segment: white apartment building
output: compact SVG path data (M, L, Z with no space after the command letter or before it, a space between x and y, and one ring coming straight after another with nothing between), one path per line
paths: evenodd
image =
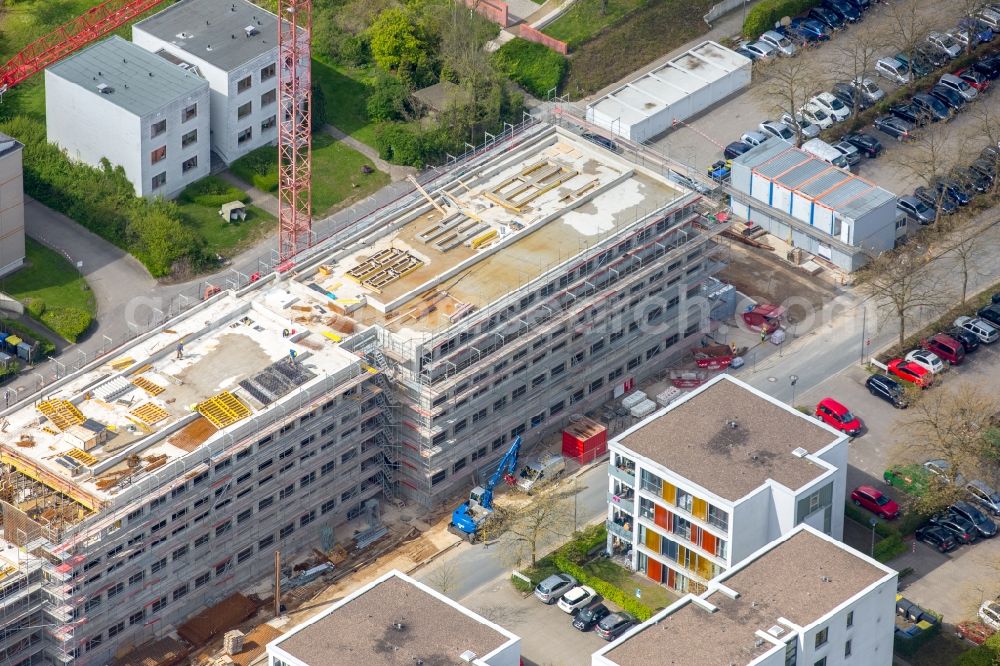
M591 656L593 666L645 666L652 664L687 666L887 666L892 663L897 573L893 570L804 524L760 550L710 584L702 595L689 594Z
M805 523L836 539L842 538L848 449L848 437L724 373L673 404L628 429L610 442L609 477L608 551L629 557L631 566L654 580L682 592L702 592L710 580L736 565L768 543Z
M208 81L211 92L211 147L227 165L255 148L277 142L277 16L246 0L181 0L133 26L132 41L145 49L194 72Z
M196 75L180 68L117 36L113 36L79 51L47 69L45 73L47 139L64 149L70 158L98 167L104 157L113 165L123 168L137 195L171 197L196 180L208 175L210 167L208 107L209 103L208 84Z
M338 666L349 663L370 666L393 666L403 664L472 664L476 666L517 666L520 662L520 641L519 637L425 585L394 569L345 597L308 621L267 645L268 666Z
M25 255L23 189L23 173L22 162L23 144L7 135L0 132L0 275L5 275L19 268L23 263Z

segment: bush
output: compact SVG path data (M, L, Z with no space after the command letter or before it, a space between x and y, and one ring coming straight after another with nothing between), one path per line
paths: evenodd
M555 553L553 560L562 571L576 578L579 583L592 587L596 592L609 601L617 605L634 616L642 622L648 619L653 615L653 610L628 593L609 582L591 575L584 569L570 560L561 550Z
M905 551L907 547L901 536L897 533L893 533L888 536L881 539L875 546L873 554L874 558L880 562L887 562L893 559Z
M995 633L986 640L983 645L976 647L961 654L953 664L953 666L993 666L1000 661L1000 633Z
M409 91L403 83L397 78L379 70L379 74L369 86L370 92L366 102L366 109L369 119L374 122L382 122L403 119L406 101L409 95Z
M277 163L278 159L277 149L273 146L263 146L250 152L233 162L230 166L231 172L242 180L265 192L277 191L278 185Z
M37 298L27 298L24 302L25 309L30 316L35 319L41 319L42 315L45 313L46 305L43 299Z
M567 69L567 61L563 56L542 45L516 38L501 46L494 55L494 61L499 70L534 96L544 98L549 91L559 86Z
M744 36L749 39L755 39L762 33L772 29L777 22L785 16L794 17L819 4L818 0L762 0L747 11L742 30Z
M41 321L52 330L70 342L75 343L80 335L87 331L92 321L91 313L75 308L49 308L41 317Z
M184 189L178 197L179 203L191 203L211 208L220 207L224 204L233 201L249 202L250 198L245 192L214 176L207 176Z

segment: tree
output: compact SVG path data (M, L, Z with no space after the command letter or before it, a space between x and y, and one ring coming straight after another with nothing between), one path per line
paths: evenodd
M461 580L461 575L454 559L450 558L446 558L441 560L437 566L427 575L427 582L430 586L446 596L451 592L457 588Z
M969 278L978 265L980 259L983 255L984 247L982 241L978 237L977 230L965 231L959 230L957 239L953 241L947 253L955 259L961 275L961 296L960 303L966 303Z
M804 58L781 58L770 69L769 76L764 87L764 93L772 103L777 114L787 113L793 118L797 118L798 110L816 89L822 86L808 60ZM796 125L791 128L796 132L796 145L800 145L802 141L801 129Z
M420 68L426 66L430 57L428 43L418 24L412 20L411 15L403 8L398 7L385 10L376 18L369 29L371 51L375 64L387 72Z
M495 506L494 511L486 525L487 537L499 535L509 557L516 565L528 559L533 567L537 563L539 549L549 545L557 538L568 538L573 532L572 493L560 492L551 487L538 489L527 506Z
M978 104L973 107L973 115L975 122L972 134L966 139L966 143L976 147L988 148L994 148L987 157L993 163L994 169L1000 168L1000 118L995 111L991 109L991 105ZM992 193L996 193L1000 184L1000 177L993 180L990 188Z
M925 37L931 28L921 12L922 4L921 0L900 0L888 4L887 9L888 20L890 25L891 45L906 56L909 61L908 68L911 79L911 85L916 77L912 70L913 60L918 46L924 43Z
M869 21L853 27L851 31L836 41L836 49L840 56L839 60L847 64L847 72L850 76L852 81L861 81L872 69L880 54L885 48L885 35ZM852 111L853 117L857 118L861 98L860 91L855 95Z
M947 195L945 191L935 189L938 183L954 165L955 147L949 125L920 133L905 150L895 151L893 161L901 170L919 180L921 185L930 189L934 194L938 220L942 219L941 204Z
M938 282L927 269L929 258L918 252L911 244L894 252L885 252L872 258L867 266L859 272L859 287L872 298L881 318L893 317L899 327L898 341L901 346L905 341L907 324L917 319L925 309L937 310L944 303L944 295Z

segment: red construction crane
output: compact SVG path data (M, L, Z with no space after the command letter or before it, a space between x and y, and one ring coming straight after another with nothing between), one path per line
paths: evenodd
M279 122L279 246L280 270L289 268L293 257L311 244L311 62L310 45L312 0L278 0L278 98L281 115ZM0 95L76 50L109 33L157 6L165 0L107 0L30 44L0 68Z

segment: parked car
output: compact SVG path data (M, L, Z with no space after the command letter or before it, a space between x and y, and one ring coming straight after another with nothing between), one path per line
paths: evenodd
M910 123L917 127L921 127L931 122L931 116L921 109L911 103L904 102L895 104L889 107L889 112L894 116Z
M797 17L792 19L790 24L790 28L800 34L808 41L813 42L826 41L830 39L829 28L821 22L812 18L802 17Z
M963 621L955 625L955 634L958 638L963 639L977 645L981 645L997 631L981 622Z
M855 107L860 111L870 108L872 104L859 90L849 83L839 82L833 85L830 92L838 99L849 109L853 111Z
M926 93L921 92L914 95L910 100L910 105L922 111L934 122L950 120L954 114L953 110L936 97Z
M594 601L597 595L595 591L590 586L579 585L567 591L557 602L557 607L567 613L572 614L581 609L587 606Z
M959 21L956 27L956 31L966 36L966 46L970 40L973 46L983 43L987 43L992 41L995 33L988 25L974 17L965 17Z
M601 146L615 153L620 153L621 149L616 142L599 134L584 132L581 136L586 140Z
M782 56L790 57L796 55L798 51L797 47L784 35L773 30L765 31L758 40L771 46Z
M911 58L909 54L902 52L898 52L894 57L902 66L906 72L910 74L913 78L918 78L928 75L932 70L932 66L929 62L923 61L917 57L916 51Z
M874 128L900 141L904 141L910 139L915 128L913 124L891 115L884 115L876 118L873 123Z
M740 139L742 142L754 147L758 146L767 140L768 140L769 136L760 132L754 131L743 132Z
M940 179L932 182L931 190L941 196L946 196L960 206L967 205L971 200L969 193L958 183L952 179Z
M845 26L845 19L835 12L825 7L820 6L812 7L807 13L808 18L815 20L833 31L840 30Z
M908 404L905 394L902 388L898 383L891 379L882 375L872 375L865 381L865 386L871 395L877 397L890 403L894 407L900 409L906 408Z
M759 126L760 132L764 134L769 134L774 137L787 142L794 142L795 138L795 132L783 123L768 120L760 123Z
M929 519L930 523L944 528L950 532L960 544L966 545L974 543L978 538L978 532L974 524L958 515L947 513L936 515Z
M882 144L875 137L870 134L859 132L844 135L843 140L855 147L866 157L871 158L875 158L879 156L883 150Z
M883 480L891 486L900 488L913 495L921 495L927 492L930 485L935 482L931 474L921 465L895 465L884 471Z
M946 332L948 336L960 342L966 354L972 353L978 349L980 342L978 337L970 331L960 327L953 327Z
M890 360L887 364L887 371L891 374L922 389L930 387L934 381L933 375L923 367L915 363L900 358Z
M835 122L841 122L850 117L851 111L844 103L829 92L823 92L816 95L810 99L807 105L814 105L820 108L833 118Z
M795 132L796 128L801 133L801 137L805 140L818 136L820 132L820 127L806 119L799 113L794 118L787 112L781 115L780 121Z
M753 60L767 62L773 60L777 55L777 51L771 45L761 41L757 41L752 43L744 45L743 48L754 55Z
M1000 493L984 482L979 480L968 481L965 488L972 500L981 506L990 514L996 516L1000 516Z
M842 169L849 169L850 167L846 157L838 150L824 141L818 138L808 140L802 144L801 149L806 152L820 159L830 163Z
M846 161L849 167L853 167L861 161L861 154L859 150L849 142L843 140L834 144L833 143L833 148L842 154Z
M992 601L986 601L982 603L978 611L978 617L989 627L995 631L1000 630L1000 602L994 600Z
M806 120L822 129L827 129L833 125L834 119L821 108L812 104L807 104L798 111Z
M602 602L585 607L579 611L574 618L572 623L573 627L581 631L590 631L602 620L610 614L610 610Z
M856 506L860 506L882 518L888 520L892 520L896 518L900 515L900 510L899 506L896 502L880 491L870 486L863 485L854 489L851 494L851 500Z
M936 219L936 211L922 201L912 196L902 196L897 201L897 210L903 213L909 219L922 225L932 224Z
M1000 54L992 54L980 58L971 64L971 68L985 75L991 80L996 80L1000 75Z
M948 87L941 84L934 84L927 92L941 101L947 106L957 112L963 110L967 102L964 97L956 91Z
M932 352L924 349L916 349L911 351L904 357L907 362L914 363L922 367L930 373L935 374L942 372L945 367L942 359Z
M933 46L947 54L952 59L957 58L962 52L962 46L949 34L936 31L932 31L927 36L926 41Z
M752 61L758 60L759 54L755 52L751 51L746 48L741 46L735 49L735 52L747 58Z
M879 101L885 97L885 93L872 79L865 77L860 77L855 79L851 83L852 86L859 90L866 99L873 104Z
M967 81L953 74L943 74L939 80L939 85L950 88L962 96L968 102L976 99L979 91Z
M1000 12L990 6L981 10L977 13L976 18L989 27L995 32L1000 31Z
M954 325L964 329L976 335L981 343L986 344L991 344L1000 338L1000 332L991 324L981 319L967 316L960 316L955 320Z
M958 209L958 204L949 197L945 195L941 195L925 186L918 186L914 192L914 197L921 201L939 213L949 215L955 213Z
M922 464L924 468L934 475L937 480L945 484L951 484L954 476L959 485L964 485L965 481L961 474L955 475L952 471L952 466L947 460L941 459L931 459Z
M980 158L970 163L969 168L981 175L992 183L996 176L996 163L992 160Z
M928 544L935 548L942 553L946 553L951 551L959 546L953 535L948 531L942 527L931 524L926 524L915 531L915 538Z
M561 596L572 588L577 585L577 580L572 576L562 573L549 575L537 585L534 591L535 596L544 603L550 605L556 603Z
M733 159L750 150L753 146L750 145L742 141L734 141L727 145L722 153L726 159Z
M980 151L979 158L994 162L994 163L1000 161L1000 147L996 146L986 146Z
M987 75L970 67L966 67L956 71L955 75L966 82L980 93L985 92L990 86L991 80Z
M915 54L919 54L919 56L930 64L932 68L936 69L942 67L952 59L947 54L939 49L926 43L915 46Z
M834 428L851 436L861 433L863 426L862 422L843 405L832 398L825 397L817 404L815 414L817 418Z
M964 360L966 352L961 342L950 336L943 333L937 333L921 341L921 347L941 360L947 362L951 365L960 365Z
M994 325L995 327L1000 328L1000 304L994 304L992 303L980 309L975 314L980 318Z
M979 537L986 538L990 538L996 535L998 530L996 523L976 507L970 503L960 500L951 505L948 509L949 512L962 517L973 524L978 532Z
M979 173L967 167L954 167L949 174L967 189L980 193L988 191L991 184L991 180Z
M595 630L598 636L609 642L614 640L637 622L631 614L624 612L618 612L607 616L599 622Z
M831 11L836 14L843 20L850 23L854 23L861 20L861 13L856 7L845 0L823 0L821 6Z

